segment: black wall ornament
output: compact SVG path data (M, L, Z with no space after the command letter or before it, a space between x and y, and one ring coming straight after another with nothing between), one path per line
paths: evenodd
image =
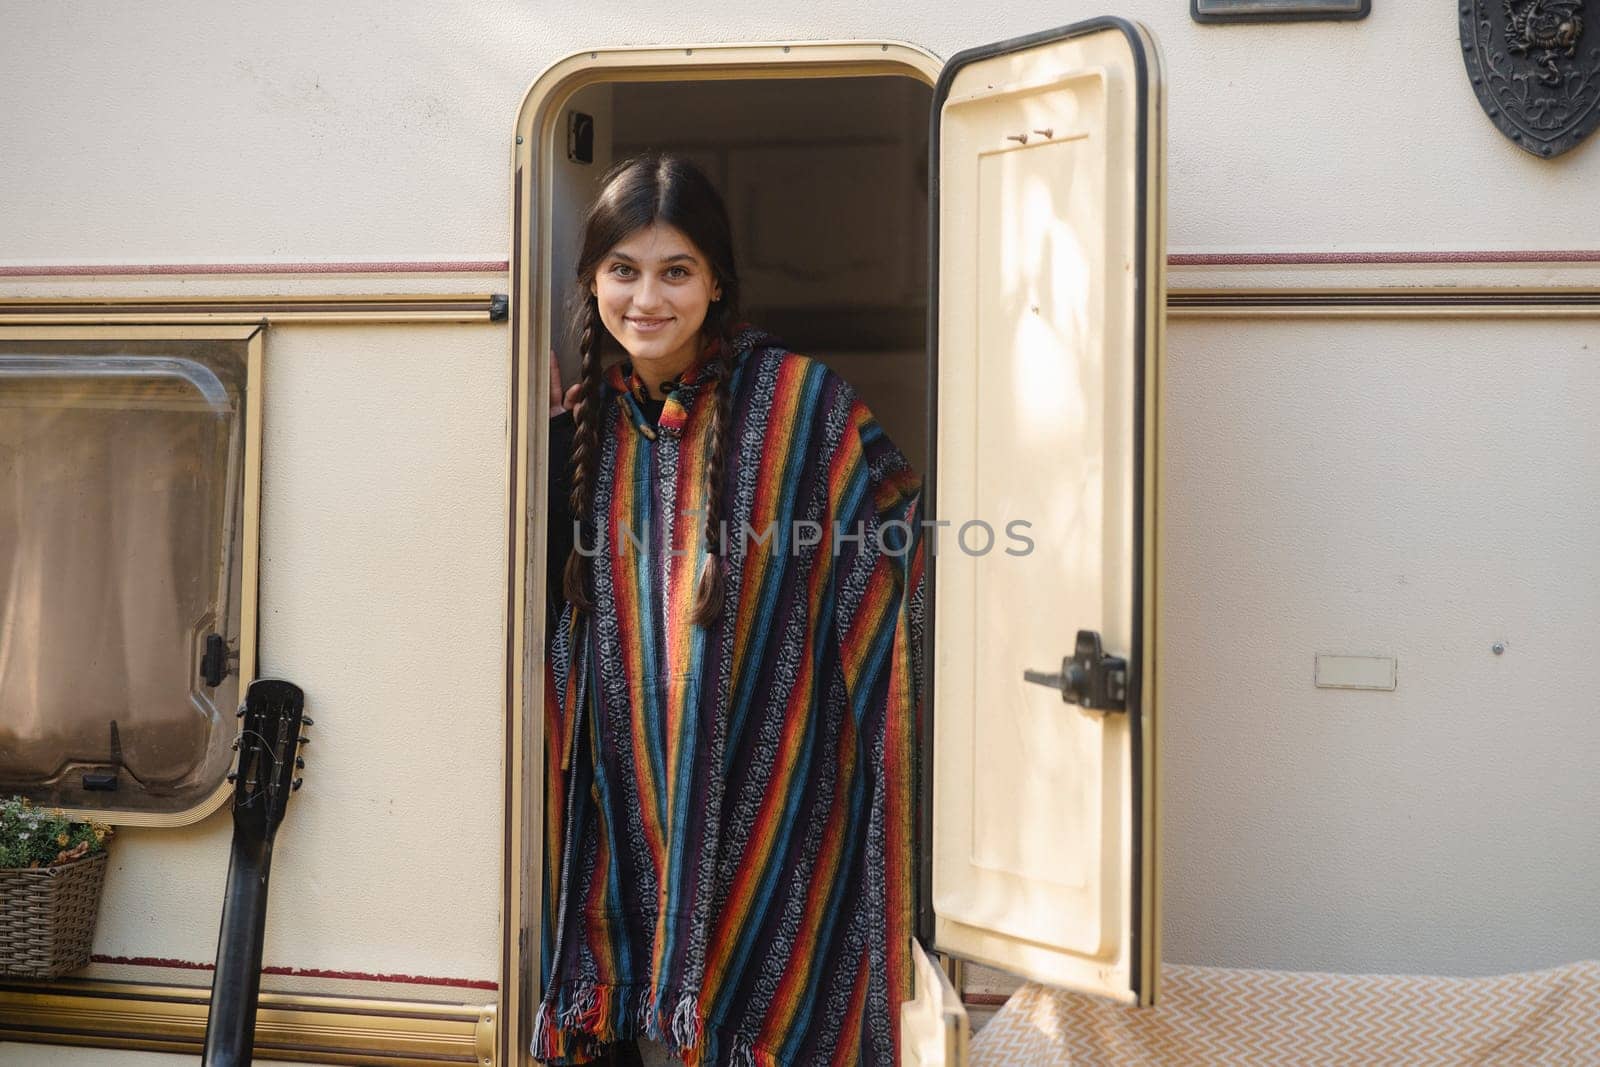
M1501 132L1526 151L1541 158L1553 158L1573 148L1600 124L1600 0L1458 0L1461 42L1467 73L1480 104Z

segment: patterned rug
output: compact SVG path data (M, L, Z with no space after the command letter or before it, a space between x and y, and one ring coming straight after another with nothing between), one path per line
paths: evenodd
M1164 965L1159 1006L1139 1010L1033 985L1023 986L971 1041L972 1067L1129 1067L1133 1065L1370 1065L1516 1065L1600 1065L1600 960L1544 971L1477 979L1279 972Z

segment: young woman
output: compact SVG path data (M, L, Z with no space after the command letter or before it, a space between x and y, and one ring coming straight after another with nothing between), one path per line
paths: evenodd
M737 1067L896 1064L899 1005L909 994L913 902L914 750L920 690L923 549L920 480L847 384L823 365L738 322L739 282L725 207L706 177L682 157L650 154L614 166L585 221L575 315L583 366L575 413L552 424L551 552L552 632L546 679L547 803L542 988L531 1051L546 1063L637 1062L634 1039L648 1039L689 1064Z

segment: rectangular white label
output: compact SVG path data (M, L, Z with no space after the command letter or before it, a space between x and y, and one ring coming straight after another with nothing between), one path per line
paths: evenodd
M1315 685L1320 688L1355 689L1393 691L1397 684L1397 660L1391 657L1355 656L1348 655L1317 654L1315 658Z

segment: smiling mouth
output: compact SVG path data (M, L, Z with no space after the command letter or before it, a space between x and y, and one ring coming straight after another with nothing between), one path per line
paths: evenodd
M630 317L626 320L637 328L655 328L666 324L671 321L671 318L664 318L650 319L634 317Z

